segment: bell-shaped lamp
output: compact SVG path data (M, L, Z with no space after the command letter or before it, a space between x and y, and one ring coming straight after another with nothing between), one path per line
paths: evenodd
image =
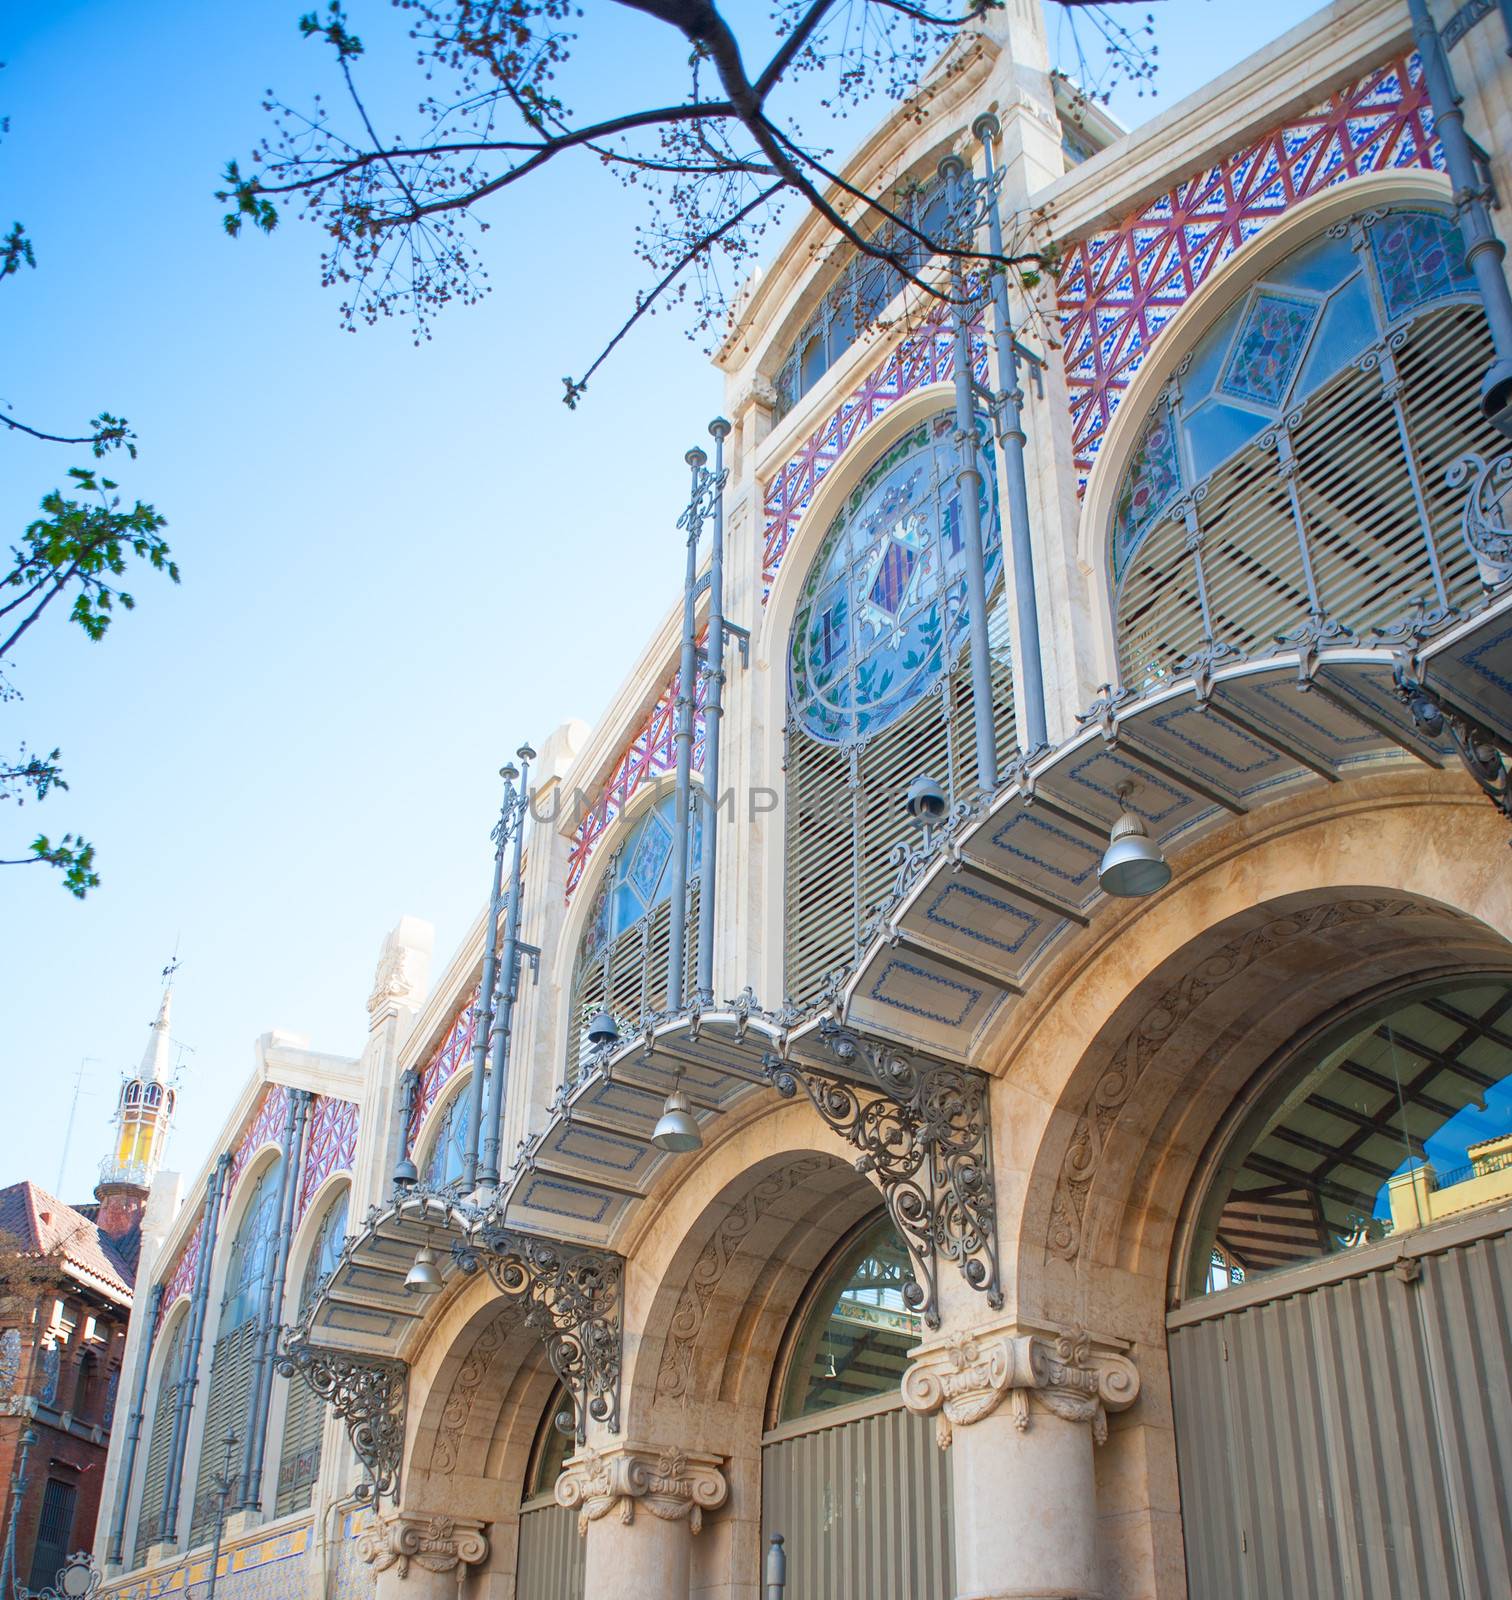
M1123 811L1111 829L1109 846L1102 858L1098 872L1099 885L1106 894L1120 898L1138 898L1150 895L1165 887L1172 877L1171 869L1157 845L1149 838L1143 819L1130 809L1125 799Z
M409 1292L420 1295L430 1295L440 1292L443 1287L443 1281L436 1265L436 1255L429 1245L422 1245L417 1252L414 1262L405 1280L405 1287Z
M600 1009L590 1020L587 1030L587 1042L591 1047L600 1048L614 1044L620 1038L617 1025L611 1012L607 1009Z
M696 1121L692 1115L688 1097L679 1089L675 1089L666 1099L663 1112L651 1136L651 1141L657 1148L670 1153L685 1153L699 1148L703 1141Z
M392 1181L395 1187L408 1187L418 1182L418 1171L413 1161L405 1156L396 1163L392 1175Z
M910 819L921 826L936 823L944 817L948 808L947 796L939 783L931 776L922 773L911 782L905 796L905 808Z

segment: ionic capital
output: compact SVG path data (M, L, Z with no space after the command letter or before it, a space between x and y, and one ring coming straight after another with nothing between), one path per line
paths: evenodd
M665 1521L687 1520L691 1534L700 1532L704 1512L720 1508L728 1497L728 1483L721 1469L722 1457L651 1446L626 1445L601 1453L590 1446L571 1459L557 1481L555 1494L558 1505L578 1511L578 1532L585 1535L589 1523L616 1511L624 1524L632 1523L637 1505Z
M481 1521L399 1510L385 1514L359 1538L358 1555L380 1573L396 1566L400 1577L408 1577L412 1564L430 1573L445 1573L486 1560L490 1548Z
M954 1427L969 1425L996 1411L1006 1397L1019 1432L1030 1427L1031 1399L1066 1420L1090 1423L1095 1443L1107 1440L1107 1412L1125 1409L1138 1397L1139 1377L1133 1362L1121 1352L1094 1346L1084 1331L1057 1332L1025 1331L1013 1324L954 1334L920 1347L902 1379L902 1396L908 1408L922 1415L937 1414L937 1439L942 1449L951 1445Z

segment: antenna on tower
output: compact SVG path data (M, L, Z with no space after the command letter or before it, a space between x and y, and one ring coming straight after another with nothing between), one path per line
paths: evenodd
M77 1070L71 1104L63 1141L55 1193L60 1200L63 1196L63 1186L66 1167L86 1065L90 1063L99 1064L99 1058L83 1057Z

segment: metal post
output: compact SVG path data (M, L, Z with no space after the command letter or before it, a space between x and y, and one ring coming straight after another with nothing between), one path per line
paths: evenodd
M209 1582L205 1600L213 1600L217 1584L217 1573L228 1503L234 1480L232 1473L232 1460L237 1444L237 1436L233 1428L226 1433L224 1444L225 1449L222 1472L215 1481L218 1495L218 1508L209 1566Z
M674 841L671 863L670 926L667 1009L680 1010L686 999L685 959L690 831L691 766L697 666L695 624L697 581L697 548L702 519L699 513L700 496L705 490L704 467L708 457L696 446L684 455L691 472L690 503L683 521L687 529L684 605L675 728L676 758Z
M152 1286L146 1313L147 1322L133 1387L132 1406L129 1415L115 1509L106 1560L119 1563L124 1560L124 1537L137 1455L144 1418L147 1382L165 1286L158 1282Z
M202 1221L200 1254L191 1301L184 1353L175 1404L160 1535L162 1542L175 1544L189 1428L198 1373L211 1269L215 1250L221 1200L232 1157L228 1151L219 1157L209 1180Z
M489 1035L495 1004L498 969L497 946L509 812L514 800L511 782L515 774L512 766L499 769L505 785L498 821L491 836L496 846L478 1001L475 1010L472 1068L473 1076L468 1088L470 1113L467 1149L464 1160L463 1191L470 1194L477 1185Z
M1505 248L1493 230L1484 196L1484 183L1465 129L1463 111L1444 46L1425 0L1408 0L1413 36L1422 61L1437 134L1444 151L1446 167L1454 189L1456 209L1465 245L1466 259L1476 277L1495 351L1495 359L1482 380L1480 393L1483 413L1503 434L1512 435L1512 298L1503 267Z
M767 1552L764 1577L765 1589L764 1600L783 1600L786 1586L786 1557L784 1547L784 1535L772 1534Z
M522 896L523 837L530 762L537 753L526 744L516 753L521 763L518 794L506 805L513 841L497 1001L489 1034L490 1060L486 1127L481 1141L478 1186L497 1187L501 1172L501 1129L505 1083L511 1035L513 1011L518 992L520 956L519 928Z
M273 1270L267 1292L257 1363L249 1431L249 1452L245 1454L241 1506L259 1510L279 1330L281 1325L285 1286L308 1128L308 1117L313 1096L308 1090L290 1090L296 1109L281 1205L279 1237L276 1244Z
M1047 744L1047 717L1031 530L1028 505L1025 446L1018 362L1005 273L994 262L989 270L995 349L995 369L1000 406L998 436L1002 449L1020 654L1018 675L1023 694L1024 750L1031 752ZM989 113L976 118L972 129L984 149L985 193L989 248L994 258L1003 256L1003 237L995 178L994 146L1001 129L996 117Z
M400 1075L394 1109L395 1126L390 1136L395 1153L390 1181L397 1192L416 1181L417 1175L414 1164L408 1153L409 1129L419 1095L420 1073L412 1065Z
M722 417L711 422L709 430L715 441L713 516L711 545L707 661L707 687L705 707L704 814L698 928L696 994L699 1005L713 1004L712 966L717 872L718 823L720 800L720 751L725 629L723 600L724 525L723 488L725 482L724 443L732 425Z
M11 1495L3 1557L0 1561L0 1595L14 1588L16 1573L16 1557L15 1548L19 1515L24 1498L27 1466L30 1450L38 1441L38 1435L28 1423L20 1435L20 1446L10 1487Z
M965 548L970 665L978 788L987 794L997 786L997 762L993 707L983 540L980 510L982 478L977 465L978 449L972 379L973 375L963 274L958 258L951 265L952 321L954 341L954 377L957 448L960 460L957 476ZM956 218L961 218L966 203L965 164L953 154L939 162L939 175L950 191Z

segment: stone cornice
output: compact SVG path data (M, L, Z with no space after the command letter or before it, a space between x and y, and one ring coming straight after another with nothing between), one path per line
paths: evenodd
M397 1567L400 1578L408 1577L412 1564L432 1573L445 1573L484 1561L490 1548L480 1520L400 1510L383 1515L375 1528L370 1528L359 1537L358 1554L378 1572Z
M602 1452L589 1447L573 1458L557 1481L555 1493L558 1505L578 1511L578 1533L585 1534L590 1523L616 1511L624 1524L632 1523L637 1505L666 1521L686 1520L693 1535L701 1531L703 1513L723 1506L729 1492L719 1456L660 1447L629 1444Z
M909 1409L923 1415L937 1414L937 1439L942 1449L951 1445L954 1427L970 1425L993 1413L1007 1398L1019 1432L1031 1427L1031 1399L1064 1420L1090 1423L1095 1443L1107 1440L1107 1412L1128 1408L1139 1395L1139 1374L1126 1354L1094 1345L1083 1330L1055 1332L1025 1329L1009 1322L953 1334L919 1347L901 1382L903 1398Z

